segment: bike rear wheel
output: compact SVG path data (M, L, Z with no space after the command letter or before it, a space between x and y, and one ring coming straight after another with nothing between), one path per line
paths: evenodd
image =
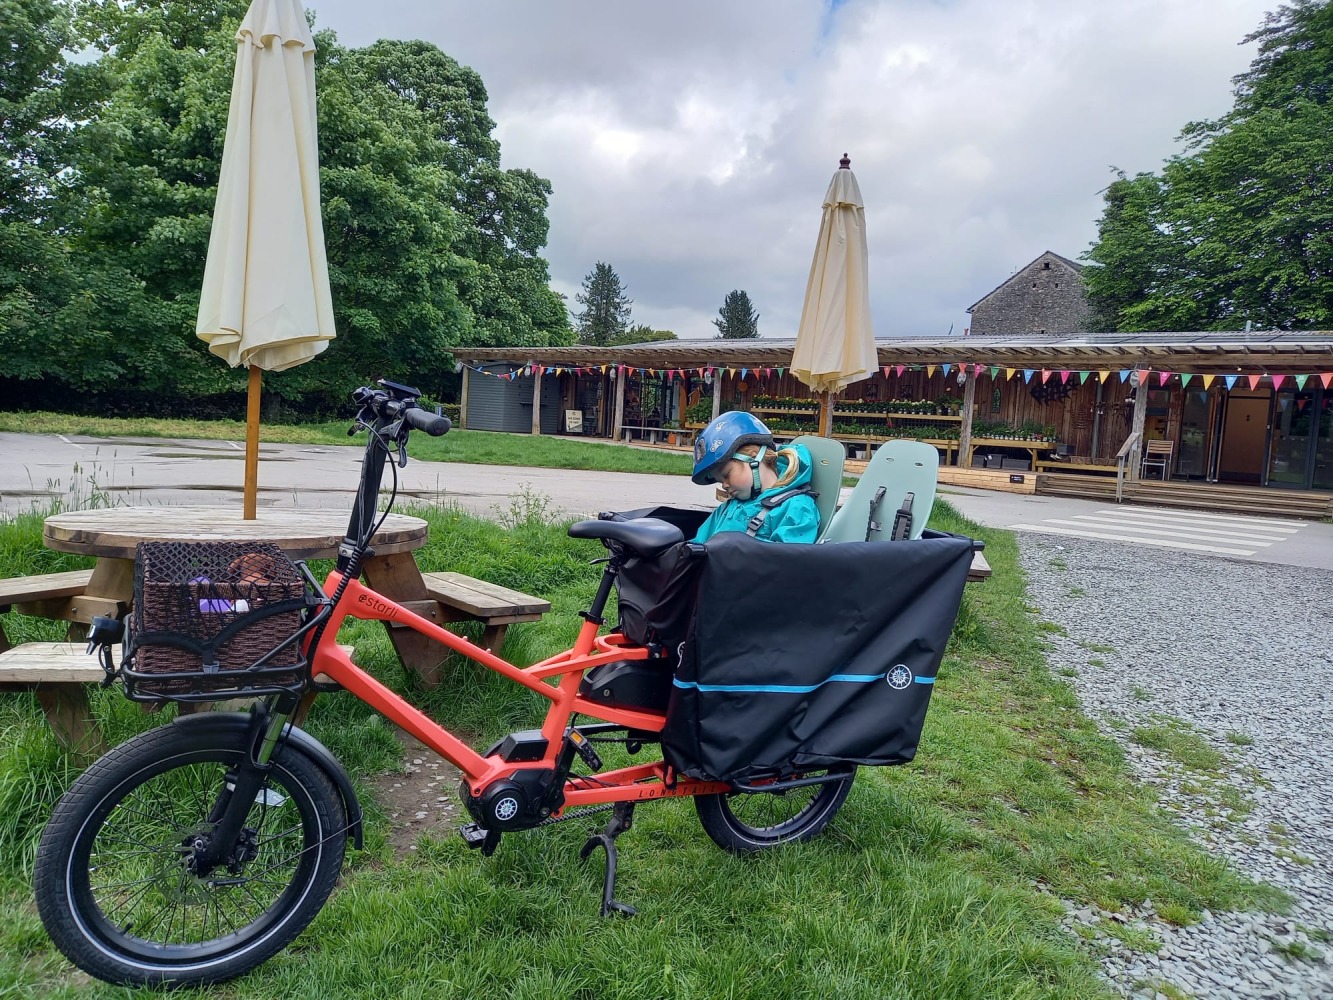
M694 801L699 819L705 831L720 847L733 853L744 855L787 843L806 841L821 832L838 812L850 791L855 778L856 767L846 767L797 775L801 778L827 776L827 781L769 792L738 792L696 796Z
M232 746L221 745L218 732L167 725L140 735L95 762L58 802L40 844L34 879L39 914L54 943L73 963L97 978L123 985L198 985L225 981L249 971L288 945L316 916L336 882L345 852L347 820L340 796L321 768L291 743L274 754L270 776L250 807L238 842L230 848L227 862L203 873L197 871L199 848L213 830L208 818L222 792L228 770L244 758L239 738Z

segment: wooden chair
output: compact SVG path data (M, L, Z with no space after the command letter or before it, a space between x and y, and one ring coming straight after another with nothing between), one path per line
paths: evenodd
M1162 481L1166 481L1169 477L1174 445L1172 441L1160 440L1149 440L1145 444L1140 473L1142 477L1151 466L1159 469Z

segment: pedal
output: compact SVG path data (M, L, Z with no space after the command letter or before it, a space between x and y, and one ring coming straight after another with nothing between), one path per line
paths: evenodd
M499 845L500 831L489 830L476 823L469 823L460 826L459 831L460 835L468 847L481 850L483 856L491 856Z
M583 762L594 772L600 771L603 766L603 762L599 755L584 735L576 729L572 728L566 733L568 739Z

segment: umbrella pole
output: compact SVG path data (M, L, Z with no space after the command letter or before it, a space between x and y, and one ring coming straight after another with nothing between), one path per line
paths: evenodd
M820 404L819 435L825 437L832 437L833 411L833 404L835 393L831 391L820 393Z
M249 369L247 396L247 417L244 486L244 497L243 520L255 520L257 516L257 483L261 382L261 369L253 364Z

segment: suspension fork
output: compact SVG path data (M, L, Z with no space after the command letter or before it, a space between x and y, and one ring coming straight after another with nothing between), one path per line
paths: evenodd
M298 698L286 693L254 702L250 711L250 723L245 737L243 758L229 769L207 818L212 832L197 859L196 874L204 876L215 866L226 863L230 859L250 811L266 781L271 768L271 759L277 748L284 728L298 704Z

